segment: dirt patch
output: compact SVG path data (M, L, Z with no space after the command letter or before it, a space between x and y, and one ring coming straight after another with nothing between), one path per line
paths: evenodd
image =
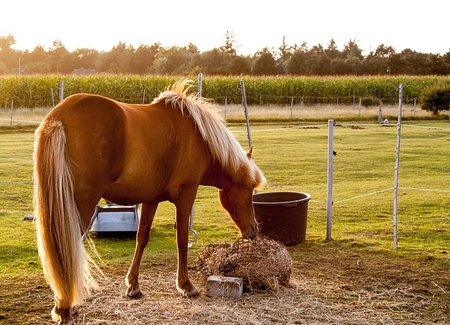
M205 296L203 286L197 299L184 299L175 292L174 288L175 271L156 270L143 278L142 287L147 288L145 297L137 300L124 297L125 286L121 278L110 279L103 291L98 293L80 309L80 313L77 320L91 324L147 324L151 323L166 324L170 323L249 324L267 324L271 323L294 324L310 323L331 324L341 323L350 324L400 324L446 323L449 319L443 313L432 315L430 307L437 302L429 290L401 284L395 287L379 284L365 288L346 281L321 281L297 274L291 278L292 288L280 287L279 292L254 292L245 294L241 299L210 298Z
M239 299L211 297L206 297L204 278L196 268L190 269L191 278L201 293L196 299L182 298L175 289L175 257L153 259L152 263L146 262L142 265L140 281L144 296L138 299L131 299L125 296L125 285L123 280L128 266L110 267L104 268L107 279L101 281L99 290L81 307L75 319L78 324L226 324L402 324L450 324L450 284L448 264L425 259L412 261L393 255L386 255L365 251L336 248L324 245L301 245L290 250L293 261L291 280L291 288L280 287L277 292L257 291L246 293ZM14 288L11 292L1 289L0 323L19 323L48 324L50 320L49 314L53 300L51 292L41 276L1 283L2 288ZM192 255L190 265L195 265Z

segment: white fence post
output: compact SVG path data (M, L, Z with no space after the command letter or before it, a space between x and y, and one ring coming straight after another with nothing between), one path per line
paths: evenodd
M383 103L381 99L379 102L378 118L378 124L382 124L383 122L383 118L382 109Z
M64 98L64 82L62 79L59 84L59 101L62 101Z
M198 75L198 96L201 97L202 97L203 80L203 75L204 74L200 73Z
M401 132L402 114L403 90L403 86L401 83L399 86L399 97L398 114L397 131L396 154L395 166L394 183L394 198L393 211L393 229L394 249L398 249L398 213L397 215L398 209L398 187L399 171L400 149Z
M193 236L193 239L188 239L188 247L190 248L198 239L198 233L194 228L195 204L192 205L190 216L189 219L189 232L191 232ZM201 97L202 95L202 91L203 77L202 73L198 73L198 96Z
M359 119L361 119L361 115L362 101L361 97L359 98L358 113Z
M326 213L327 221L326 240L328 241L332 240L332 217L333 195L333 154L334 148L333 150L334 142L334 120L328 120L328 153L327 176L327 209Z
M55 105L54 93L53 88L49 89L51 90L51 97L52 103L52 107L56 106Z

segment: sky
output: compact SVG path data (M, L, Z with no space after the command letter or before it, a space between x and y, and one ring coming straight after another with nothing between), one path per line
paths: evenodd
M366 55L380 44L391 45L398 53L407 48L425 53L443 54L450 51L450 0L444 0L303 0L167 0L2 0L0 4L0 37L12 34L17 42L13 47L18 50L33 50L38 44L49 50L55 40L59 40L70 52L80 47L108 51L120 42L137 47L142 44L150 45L159 42L163 47L196 45L202 53L224 45L227 30L234 35L235 47L239 55L252 55L263 48L278 49L284 36L288 45L307 43L308 47L319 44L327 46L332 37L340 50L350 40L355 40Z

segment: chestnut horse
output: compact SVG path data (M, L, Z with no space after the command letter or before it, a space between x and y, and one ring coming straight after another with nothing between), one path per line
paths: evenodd
M81 303L95 283L90 268L90 259L83 246L82 235L87 229L96 206L101 198L123 205L142 204L134 257L126 277L127 295L135 298L141 295L138 279L139 268L144 248L148 242L153 218L159 202L168 200L176 206L176 232L178 255L176 287L183 296L189 297L197 295L197 291L189 280L187 262L189 216L200 184L218 187L221 203L231 216L244 238L253 238L257 232L257 224L254 215L252 196L254 188L262 186L265 181L264 176L252 160L252 150L246 153L213 110L210 104L201 98L188 93L190 81L180 80L148 105L126 104L97 95L83 94L72 95L57 105L44 119L36 131L34 155L34 198L38 249L45 277L56 297L55 306L52 311L53 318L63 324L73 323L71 314L72 308Z

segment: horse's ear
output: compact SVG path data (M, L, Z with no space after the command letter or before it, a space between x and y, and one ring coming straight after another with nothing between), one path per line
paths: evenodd
M247 155L248 159L251 160L253 159L253 144L248 151L246 155Z

